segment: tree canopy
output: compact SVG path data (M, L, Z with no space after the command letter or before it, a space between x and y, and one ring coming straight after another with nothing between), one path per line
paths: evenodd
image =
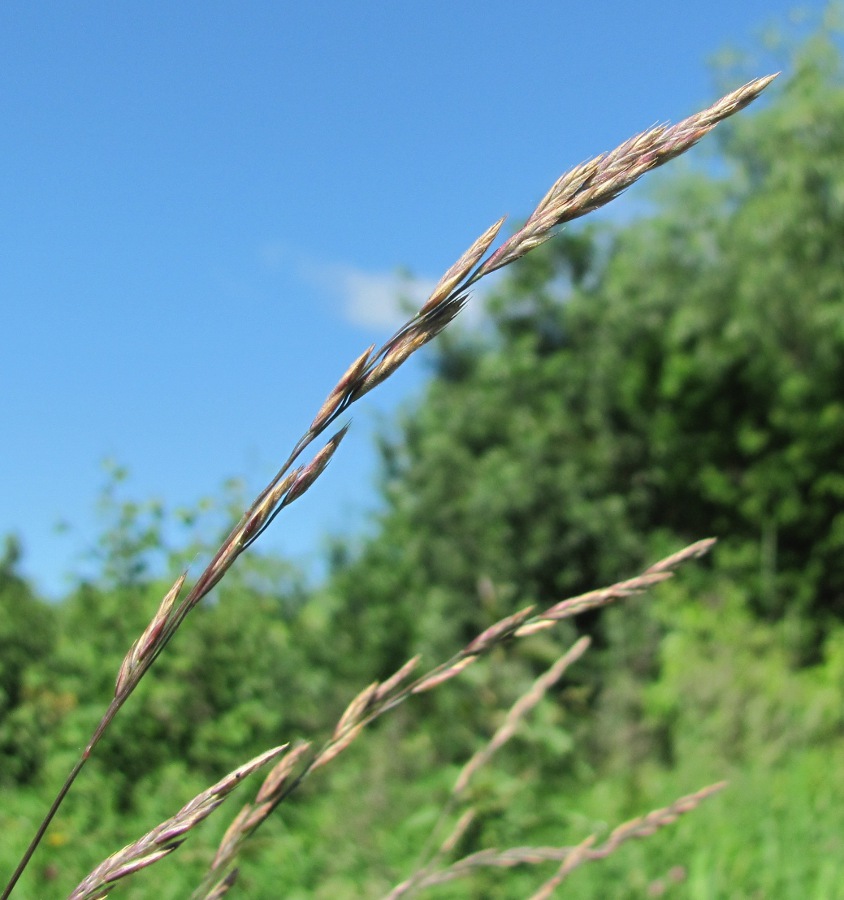
M840 251L844 234L844 90L841 61L833 45L819 38L801 50L774 103L725 127L716 167L661 173L648 211L629 222L572 227L516 266L490 299L488 328L440 343L430 385L383 441L382 509L374 535L334 578L347 626L382 649L386 666L413 646L435 645L455 625L475 629L490 612L478 600L478 579L513 588L521 601L549 601L626 573L664 547L714 534L722 540L715 563L742 583L757 614L774 619L799 611L818 625L844 614L844 258Z

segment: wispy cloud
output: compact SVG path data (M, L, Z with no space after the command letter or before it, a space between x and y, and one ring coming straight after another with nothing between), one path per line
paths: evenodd
M400 272L372 272L341 264L329 264L307 273L307 280L320 287L339 301L343 315L350 324L365 328L394 329L401 325L413 311L422 305L436 285L436 280L419 278Z
M321 262L281 244L267 244L262 250L262 256L266 264L273 268L282 267L293 273L297 279L315 289L328 298L348 323L361 329L391 331L402 325L412 313L424 303L437 283L437 279L415 276L398 268L392 271L370 271L351 265L334 262ZM476 323L480 317L482 302L477 298L461 316L465 324Z

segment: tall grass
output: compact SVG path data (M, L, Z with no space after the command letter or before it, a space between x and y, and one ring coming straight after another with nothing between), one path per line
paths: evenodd
M718 123L752 102L775 76L752 81L676 125L655 127L572 169L556 181L521 228L490 253L505 220L500 218L475 241L443 276L423 306L380 348L369 347L347 368L278 472L243 515L201 574L187 588L187 572L180 575L165 595L151 621L129 650L116 674L115 692L93 734L61 787L3 891L0 900L11 895L73 783L126 702L190 614L285 507L301 497L320 476L339 447L349 425L340 425L306 463L299 460L355 402L390 377L408 358L447 327L465 305L471 288L487 275L513 263L552 237L557 227L607 204L646 172L685 152ZM420 659L412 659L386 680L368 685L352 700L327 741L275 747L239 767L184 806L175 815L97 866L70 895L75 900L105 897L115 883L173 853L196 825L212 813L250 772L273 764L255 798L244 806L227 831L195 898L221 898L237 880L236 859L240 850L273 811L313 772L333 761L358 737L367 724L415 695L441 686L502 644L554 626L558 621L639 593L668 578L679 565L708 551L711 540L691 545L627 581L549 606L546 610L522 609L485 630L451 659L419 675ZM622 842L654 833L697 805L719 786L711 786L616 828L602 845L589 835L575 847L489 850L452 862L450 858L473 813L465 809L452 824L471 777L512 734L517 722L541 699L547 689L588 647L581 639L517 703L488 745L465 765L428 845L421 849L419 867L388 896L409 896L428 886L453 880L479 867L504 867L550 860L558 861L557 872L537 888L535 898L549 897L572 870L583 863L610 855Z

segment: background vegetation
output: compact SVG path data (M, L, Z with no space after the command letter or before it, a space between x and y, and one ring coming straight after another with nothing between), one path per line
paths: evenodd
M570 890L578 897L844 897L844 338L844 72L835 42L823 34L790 51L775 101L721 128L706 170L675 167L635 221L573 227L514 267L489 302L488 327L440 341L425 394L407 406L382 438L381 510L366 537L333 546L326 582L312 591L286 561L248 554L156 665L70 796L18 896L50 897L236 764L283 740L325 733L357 690L418 652L439 662L490 623L529 602L548 602L622 578L685 543L714 534L721 539L713 557L642 600L576 621L597 643L474 786L472 802L483 812L461 849L576 842L602 823L617 823L726 776L731 788L672 829L573 875ZM239 889L249 898L379 896L408 873L461 765L494 731L507 707L575 636L564 628L520 643L383 720L304 789L251 847ZM55 604L44 603L18 573L19 547L8 538L0 571L0 833L29 834L99 718L124 654L169 586L165 572L203 548L188 517L181 541L163 539L164 509L121 500L117 478L107 498L98 575ZM125 896L185 897L197 882L226 823L210 820L201 837L155 869L119 888ZM536 886L536 874L516 870L433 892L434 896L522 897ZM13 869L19 841L2 841L0 868Z

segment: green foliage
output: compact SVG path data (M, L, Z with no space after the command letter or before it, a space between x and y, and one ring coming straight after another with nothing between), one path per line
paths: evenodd
M45 695L31 676L37 661L52 652L55 637L53 616L49 607L37 599L29 586L15 569L21 555L17 540L10 536L5 538L5 547L0 563L0 786L13 782L25 783L31 779L42 761L46 750L42 730L50 716L51 698Z
M771 625L751 615L747 598L734 584L709 577L708 583L691 593L683 583L673 586L657 607L659 617L665 621L667 633L660 646L660 675L645 689L645 713L670 730L674 757L703 762L709 755L732 764L750 759L772 767L793 751L834 741L844 735L844 708L840 705L844 671L844 625L833 626L825 637L820 661L812 666L798 668L793 648L797 642L792 632L802 624L793 618Z
M716 565L744 588L750 609L774 620L799 610L807 623L799 650L808 662L821 652L826 621L844 615L844 389L844 265L840 251L844 227L844 90L839 56L814 44L799 59L775 103L732 128L723 144L725 180L698 173L670 177L655 196L654 212L631 223L567 231L519 264L490 302L492 332L444 342L425 396L406 410L396 430L384 439L383 509L374 535L334 577L338 625L384 671L417 649L441 655L501 612L477 602L478 578L489 579L508 602L547 602L623 575L669 546L713 534L723 538Z
M844 229L844 72L834 43L817 37L799 50L775 104L727 129L716 174L667 174L652 195L651 211L634 222L572 229L519 264L489 301L489 328L441 342L430 384L383 440L382 509L371 537L339 557L324 601L342 638L347 670L362 681L389 672L415 651L439 660L495 619L527 603L545 603L621 578L680 544L713 534L722 540L703 576L585 622L601 651L571 675L567 690L585 716L564 726L576 750L562 757L538 750L541 724L528 725L518 754L553 797L556 788L579 800L599 799L594 816L617 820L656 805L664 782L678 794L732 772L742 807L758 810L759 819L719 838L722 864L696 844L656 864L629 897L686 859L689 896L772 896L829 893L832 875L823 853L805 845L838 827L834 817L808 826L816 795L787 794L811 781L816 792L823 756L842 753L842 645L844 602L844 267L840 250ZM551 651L526 644L502 662L503 682L485 683L477 694L492 701L465 706L446 691L426 701L425 714L436 717L441 766L462 758ZM762 874L791 841L814 862ZM601 885L583 896L627 896L596 867L579 882ZM517 795L507 809L518 820L531 801ZM618 879L631 858L623 853L606 868ZM484 844L504 842L491 825ZM789 825L774 829L773 817L786 817ZM540 821L548 804L535 799ZM496 896L486 882L477 895ZM636 859L650 858L650 842Z

